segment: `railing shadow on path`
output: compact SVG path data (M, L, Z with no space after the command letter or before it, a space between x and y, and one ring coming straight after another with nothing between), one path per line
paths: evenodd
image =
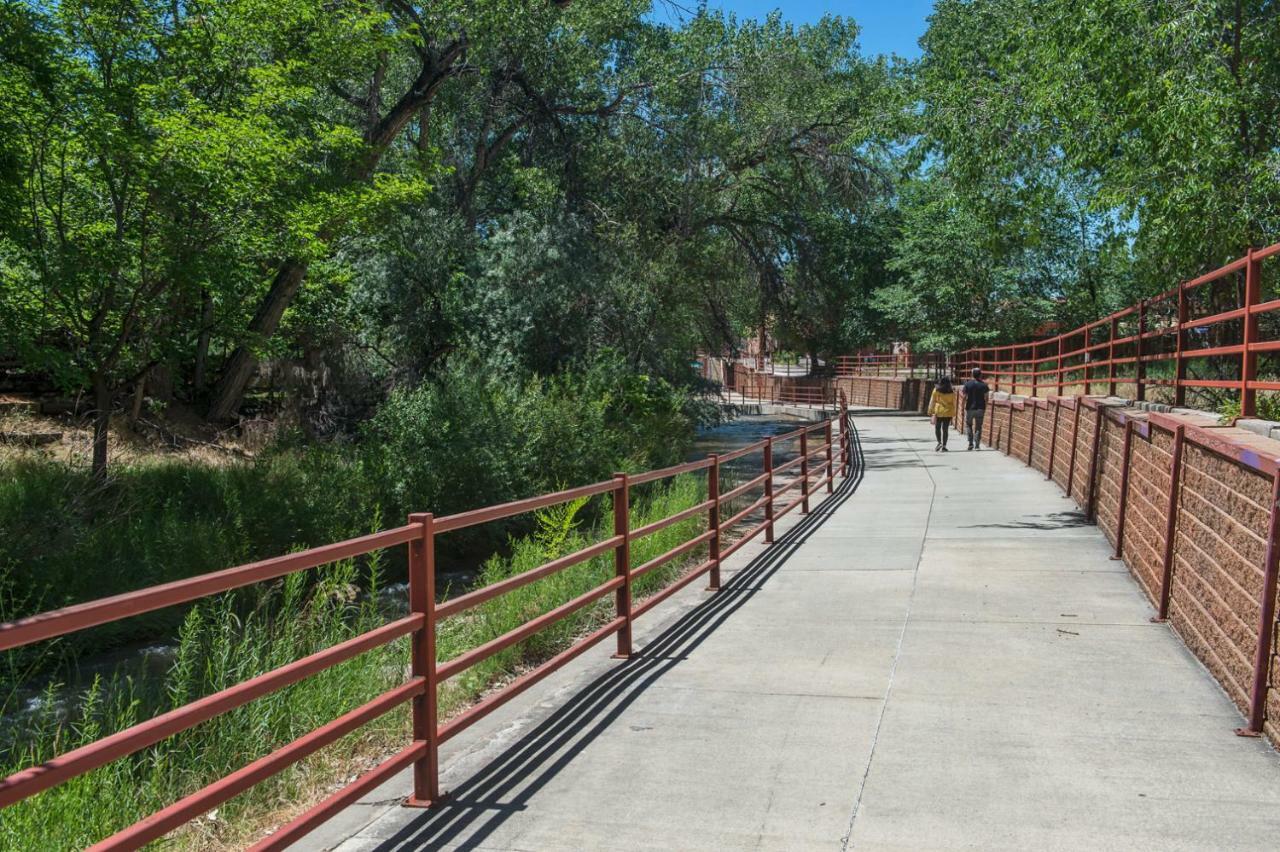
M424 849L449 845L474 849L517 812L525 810L528 801L617 719L642 693L687 656L754 595L820 527L833 510L849 499L860 485L867 465L856 426L851 433L853 463L851 473L816 510L777 538L777 542L725 581L719 592L700 603L654 637L628 661L600 675L480 770L452 788L443 804L419 814L375 848L381 852ZM514 793L513 801L503 801L504 797Z

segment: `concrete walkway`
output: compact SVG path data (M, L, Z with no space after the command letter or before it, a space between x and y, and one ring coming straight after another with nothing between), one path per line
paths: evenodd
M636 627L640 657L622 666L595 651L448 745L442 758L452 803L428 812L398 808L409 781L398 779L312 837L310 848L357 850L454 849L530 850L737 849L1277 849L1280 835L1280 759L1265 743L1232 735L1241 718L1214 682L1166 626L1149 624L1150 607L1099 534L1039 474L992 451L966 454L961 437L948 455L935 454L928 421L907 415L857 418L867 466L864 478L800 520L772 550L750 545L728 569L733 579L717 596L691 591Z

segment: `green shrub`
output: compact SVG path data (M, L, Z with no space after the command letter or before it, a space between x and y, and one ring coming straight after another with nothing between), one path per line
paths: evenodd
M1276 422L1280 422L1280 396L1273 394L1258 394L1256 401L1256 415L1259 419ZM1226 420L1230 420L1240 417L1242 412L1240 401L1238 397L1224 402L1218 408L1218 414Z
M544 493L567 483L576 485L604 479L621 470L631 471L678 462L690 444L693 425L685 395L663 381L629 373L613 360L604 359L587 371L544 378L515 379L473 362L452 367L444 377L392 395L368 427L365 460L386 505L401 513L429 510L439 515ZM525 530L519 526L502 528L507 532Z

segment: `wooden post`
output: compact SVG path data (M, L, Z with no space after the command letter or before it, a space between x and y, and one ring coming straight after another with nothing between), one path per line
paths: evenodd
M616 617L624 619L617 632L617 645L616 658L628 659L632 652L632 607L630 561L629 498L628 474L618 472L614 477L613 499L614 507L614 535L622 538L614 551L615 563L615 575L623 579L623 583L615 592Z
M1174 431L1174 441L1170 466L1170 482L1167 506L1165 543L1164 549L1161 591L1158 615L1151 621L1162 622L1167 620L1171 594L1171 588L1174 566L1174 547L1177 525L1179 487L1184 441L1185 427L1179 424Z
M411 635L411 676L424 678L425 692L413 699L411 711L412 735L415 743L426 743L425 755L413 763L413 792L404 804L413 807L429 807L440 802L438 759L438 704L436 668L435 580L433 515L429 513L416 513L409 516L409 523L422 526L420 536L410 541L408 548L409 600L411 613L423 616L423 627Z

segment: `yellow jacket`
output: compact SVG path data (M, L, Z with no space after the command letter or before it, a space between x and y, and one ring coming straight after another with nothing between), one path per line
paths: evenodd
M943 393L935 388L932 393L928 408L928 415L948 419L954 417L956 412L957 396L956 392Z

